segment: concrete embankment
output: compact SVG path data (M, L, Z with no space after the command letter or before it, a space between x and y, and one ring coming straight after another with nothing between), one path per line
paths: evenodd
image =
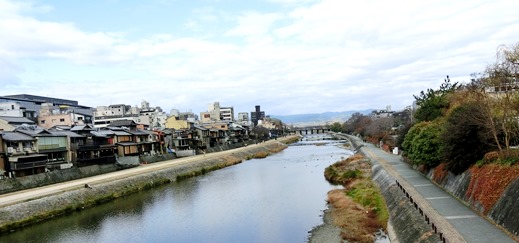
M373 171L373 180L378 184L385 199L390 216L389 223L392 227L396 236L396 239L390 239L394 242L439 242L441 241L437 234L433 231L430 225L425 222L424 218L398 186L395 179L390 175L387 172L382 166L375 164L372 169Z
M119 172L118 177L113 179L105 179L101 181L89 183L89 188L85 187L80 188L76 187L67 189L51 195L42 196L29 199L24 199L25 201L0 207L0 232L6 232L30 224L70 212L94 206L107 201L142 190L178 180L184 178L194 176L235 164L239 163L243 160L259 157L264 157L270 154L278 152L286 148L287 144L281 143L299 139L296 137L290 137L275 141L271 141L256 145L223 152L199 156L192 158L186 163L180 163L167 167L166 165L169 161L161 162L161 170L148 171L145 173L135 173L139 168L153 165L145 165L132 169L125 170L122 174Z
M442 242L441 238L434 231L428 223L424 219L423 213L416 209L415 205L404 192L394 176L390 173L381 165L376 160L372 159L372 180L377 183L385 200L389 213L388 231L391 230L389 233L392 242ZM356 144L355 141L344 137L350 141L356 150L362 152L359 148L363 147L359 144ZM365 156L370 157L370 156L365 154Z

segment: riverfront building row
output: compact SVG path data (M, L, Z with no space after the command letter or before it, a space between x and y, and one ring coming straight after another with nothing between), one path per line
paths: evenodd
M281 121L263 115L255 127L248 119L247 113L238 113L239 119L234 120L234 111L232 107L220 107L218 101L210 105L207 112L200 112L200 118L192 112L181 113L173 109L168 116L158 107L152 107L144 100L140 108L123 105L113 105L94 108L79 105L77 101L27 95L0 96L0 178L25 176L55 170L99 164L117 163L128 158L136 158L161 154L168 154L178 157L204 153L212 148L235 144L240 145L250 143L252 139L263 139L267 136L281 134L284 128ZM255 113L259 110L257 105Z

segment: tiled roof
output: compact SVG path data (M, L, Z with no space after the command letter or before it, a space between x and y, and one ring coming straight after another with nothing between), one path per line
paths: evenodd
M112 131L115 135L120 136L128 136L133 135L129 133L124 131Z
M0 119L4 120L8 122L8 124L16 125L20 125L25 123L26 124L34 124L36 123L24 117L20 117L4 116L0 116Z
M64 136L65 136L73 138L80 138L85 137L85 136L78 134L74 132L68 131L50 131L53 135Z
M8 141L18 142L19 141L32 141L36 140L32 137L21 133L15 132L5 132L5 131L1 133L0 134L2 136L3 140Z
M114 127L129 126L135 126L138 124L136 123L132 120L115 120L117 121L112 121L109 125L109 127L113 127L116 126Z
M108 130L103 130L99 131L91 131L90 133L95 136L98 137L111 137L115 135L116 134L112 131Z
M35 126L19 126L14 130L17 132L18 132L31 136L53 136L53 134L41 127ZM62 136L60 135L54 135L56 136Z
M94 129L89 125L77 125L73 127L69 130L74 131L90 131Z

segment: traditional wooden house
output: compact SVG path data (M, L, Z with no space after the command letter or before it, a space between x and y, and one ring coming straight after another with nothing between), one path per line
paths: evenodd
M230 135L229 141L233 143L240 143L248 140L249 138L249 134L247 129L237 124L232 124L229 129L229 137Z
M24 117L1 116L0 116L0 130L7 131L14 131L17 127L25 124L26 125L35 125L35 122Z
M210 134L209 129L199 126L194 126L194 140L193 142L196 148L196 149L204 151L210 146Z
M87 139L87 137L83 135L78 134L69 130L59 130L49 129L48 131L52 134L58 136L66 136L67 138L67 147L70 149L66 152L68 153L67 157L69 158L71 163L74 164L77 162L78 151L80 147L85 146Z
M155 135L153 132L139 129L135 129L137 130L132 130L128 131L129 133L133 135L133 141L135 141L138 145L139 156L140 155L150 155L155 152L154 150L154 146L157 141L154 139Z
M38 153L43 154L47 156L47 169L52 170L69 168L73 166L68 156L67 137L66 135L56 135L40 127L33 125L24 125L16 127L15 131L32 137L36 139L36 148Z
M7 177L17 177L42 173L46 171L47 160L47 155L37 153L36 142L36 138L18 132L6 131L2 131L0 135L3 141L2 150L5 151L4 158L4 172Z
M209 129L210 145L210 147L214 147L219 146L226 144L227 138L226 130L216 129L218 128L211 128L213 129Z
M103 130L95 131L90 131L91 137L87 137L87 144L78 148L78 155L77 162L80 166L84 166L96 164L112 164L116 162L117 147L115 143L115 133L110 130Z
M118 156L137 156L140 154L139 147L140 147L138 143L134 141L134 137L130 132L129 134L129 129L120 127L106 127L115 135L114 137L114 141L117 148L117 152Z

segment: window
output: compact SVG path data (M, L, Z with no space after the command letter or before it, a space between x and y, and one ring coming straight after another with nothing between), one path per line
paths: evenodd
M45 124L45 120L40 120L40 122L41 124Z

